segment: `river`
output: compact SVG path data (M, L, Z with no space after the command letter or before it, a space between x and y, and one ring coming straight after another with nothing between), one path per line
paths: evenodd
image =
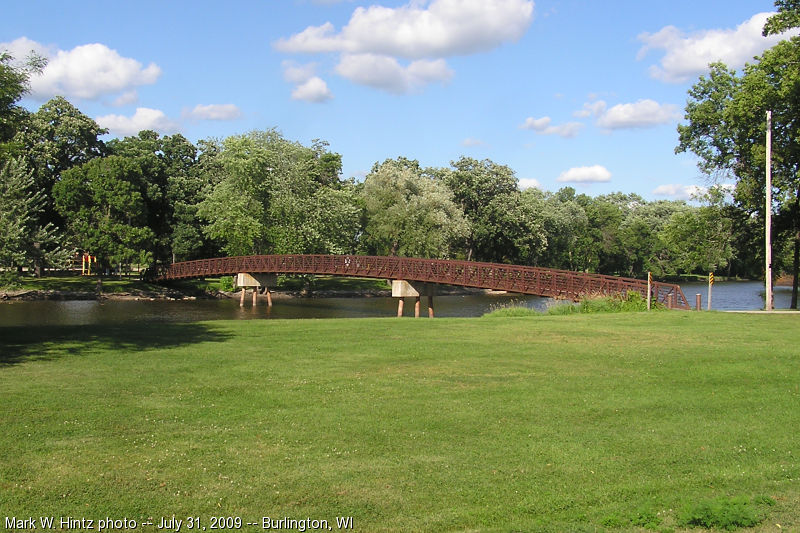
M186 322L223 319L264 319L392 317L396 315L397 301L388 297L319 298L275 298L273 307L269 310L262 299L254 309L248 294L245 307L239 308L239 299L167 301L133 301L125 300L83 301L16 301L0 303L0 326L27 325L69 325L114 324L132 321L153 321ZM438 296L434 298L436 317L478 317L500 306L515 304L541 310L554 303L550 299L531 296L507 294L481 294ZM758 282L719 282L713 286L712 308L716 310L746 310L763 308L764 286ZM702 294L704 310L707 302L707 285L703 283L683 283L682 288L689 302L694 305L696 292ZM775 308L789 308L790 287L776 287L775 292ZM413 300L407 298L404 316L413 316ZM421 315L427 316L426 298L422 297Z

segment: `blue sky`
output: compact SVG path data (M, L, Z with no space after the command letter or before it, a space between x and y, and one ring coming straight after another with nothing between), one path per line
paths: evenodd
M552 191L568 185L593 196L615 191L638 193L648 199L686 198L694 187L707 185L691 155L675 155L676 126L682 118L687 91L713 59L738 67L776 42L759 36L763 20L774 8L772 0L675 0L668 2L573 0L277 0L214 2L5 1L0 24L0 47L18 56L33 48L50 59L47 69L32 82L33 93L23 103L33 110L55 94L63 95L119 138L149 128L164 134L181 133L193 141L271 128L305 144L321 138L343 156L344 176L362 179L376 161L402 156L417 159L425 166L443 166L463 155L510 165L523 187L535 186Z

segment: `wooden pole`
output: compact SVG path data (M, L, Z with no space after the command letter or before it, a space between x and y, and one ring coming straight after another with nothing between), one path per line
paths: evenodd
M244 307L244 303L245 297L246 288L242 287L240 299L240 307Z
M270 291L268 287L265 287L265 291L267 299L267 304L268 308L271 307L272 307L272 300Z
M696 296L696 309L697 311L701 311L702 305L702 297L700 293L697 293Z
M403 315L404 300L402 297L398 299L398 304L397 317L402 317Z
M429 318L434 318L434 312L433 295L428 295L428 314Z
M771 142L772 116L771 111L767 111L766 150L766 197L765 214L766 218L765 223L765 245L766 269L765 282L766 286L765 303L765 310L769 311L773 309L772 265L771 226L772 189L771 182Z
M253 292L252 301L253 307L256 307L257 305L257 301L258 289L254 287Z
M652 298L651 294L652 278L652 273L648 271L647 286L647 311L651 310L651 302Z
M420 314L420 296L416 296L415 299L415 318L419 318Z

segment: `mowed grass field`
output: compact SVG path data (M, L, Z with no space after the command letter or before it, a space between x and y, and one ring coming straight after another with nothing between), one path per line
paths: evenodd
M327 520L336 531L335 517L351 516L356 531L681 531L681 513L699 502L750 501L764 519L755 531L800 531L800 316L664 312L518 318L285 320L130 325L126 327L0 327L0 517L135 518L139 531L153 531L161 518L196 516L210 530L212 516L240 517L245 531L262 531L262 517Z

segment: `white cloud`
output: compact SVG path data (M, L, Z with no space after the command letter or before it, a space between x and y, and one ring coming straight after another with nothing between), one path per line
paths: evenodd
M457 55L465 55L491 50L507 42L517 41L525 32L533 19L533 0L410 0L408 4L394 8L379 6L359 7L354 10L348 22L339 32L330 21L318 26L310 26L298 33L273 43L276 49L289 53L337 53L341 56L336 69L337 73L353 82L399 94L408 93L432 83L447 82L454 75L443 59ZM300 81L289 80L299 84L309 81L309 77ZM401 64L398 59L411 61L406 65ZM292 77L294 73L285 72L285 76Z
M162 111L154 109L139 107L132 117L112 114L96 117L96 121L101 127L108 128L112 133L122 136L130 136L135 135L143 130L153 130L163 134L176 132L179 129L177 124L169 119Z
M397 8L379 6L359 7L354 11L347 25L338 34L330 22L317 26L310 26L301 32L275 43L275 47L283 52L300 53L344 52L359 54L375 54L416 59L470 54L490 50L506 42L519 40L525 32L533 19L533 0L434 0L425 7L426 2L414 1Z
M571 122L559 125L551 125L552 120L548 116L537 119L529 116L521 126L520 124L520 129L526 129L535 131L539 134L544 135L557 135L566 138L571 138L575 137L583 126L583 124L578 122Z
M303 83L295 87L291 94L292 99L318 103L326 101L332 98L333 96L325 81L315 75Z
M453 74L443 59L414 61L404 68L394 57L371 54L344 54L335 69L338 74L356 83L384 90L398 94L408 93L434 82L447 82L452 78Z
M520 189L523 190L530 188L536 188L541 189L541 183L537 180L533 178L522 178L518 180Z
M155 83L161 74L161 70L154 62L145 67L136 59L122 57L117 51L99 43L81 45L69 50L54 50L22 36L11 43L0 43L0 49L6 49L21 60L31 49L47 58L48 62L41 74L33 75L30 80L32 97L45 99L59 94L68 98L95 99L103 95L130 91L133 87Z
M329 89L326 82L316 75L316 63L310 63L301 65L289 60L282 62L284 73L284 78L288 81L296 85L291 94L292 99L318 103L326 101L334 97Z
M47 46L23 36L10 42L0 43L0 51L6 51L12 56L17 63L22 63L32 52L36 55L43 57L49 57L54 54L55 50L51 47Z
M485 142L479 139L468 137L461 142L461 145L465 147L472 147L485 146L486 144Z
M594 165L592 166L573 167L561 173L556 180L559 182L582 183L610 182L611 174L605 167L599 165Z
M574 112L573 116L582 118L586 118L592 116L597 116L601 114L606 110L607 106L606 102L602 100L598 100L585 103L584 104L582 109Z
M678 106L671 104L661 104L649 99L643 99L634 103L618 104L606 110L601 112L596 122L599 127L610 129L645 128L673 122L678 120L681 116Z
M218 104L202 105L198 104L189 112L184 114L188 118L203 120L233 120L241 117L241 112L237 106L233 104Z
M707 71L708 64L719 60L734 68L739 68L767 49L786 37L800 34L800 29L793 29L781 35L762 37L762 30L767 18L775 13L763 12L754 15L734 29L714 29L697 31L688 35L673 26L667 26L655 33L642 33L637 38L644 43L636 58L641 59L651 50L663 50L664 54L658 66L654 65L649 68L651 77L670 83L682 83Z

